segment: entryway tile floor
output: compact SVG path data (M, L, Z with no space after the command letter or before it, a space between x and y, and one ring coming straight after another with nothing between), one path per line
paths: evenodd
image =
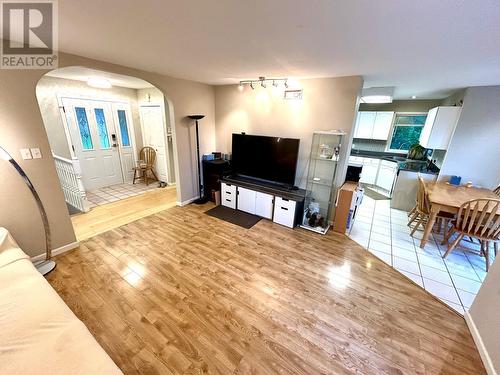
M365 196L357 214L355 222L349 236L373 254L412 280L461 314L469 309L485 278L486 274L484 257L479 256L479 244L463 240L443 261L442 256L446 250L446 245L441 245L442 235L434 233L423 250L419 246L423 231L419 229L412 238L410 234L411 228L407 227L408 217L406 212L390 208L390 200L375 200L369 197Z
M156 180L147 186L144 182L136 182L135 184L129 183L123 183L105 187L86 192L87 199L90 203L90 208L118 201L119 200L138 195L158 188L159 184Z

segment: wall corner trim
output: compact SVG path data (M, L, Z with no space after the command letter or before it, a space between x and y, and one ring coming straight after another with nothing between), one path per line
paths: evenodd
M481 358L486 370L487 374L492 375L497 375L497 373L493 366L491 359L478 331L476 326L469 312L467 310L464 315L465 320L470 331Z
M52 256L55 256L74 249L78 247L80 245L80 241L76 241L60 247L52 250ZM34 263L35 262L41 261L45 259L45 253L34 257L31 257L31 261Z

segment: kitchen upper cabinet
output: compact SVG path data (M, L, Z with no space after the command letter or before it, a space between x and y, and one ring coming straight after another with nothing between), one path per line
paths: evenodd
M354 138L360 138L369 139L372 137L374 124L376 116L376 112L362 111L364 112L358 112L358 116L357 121L355 133Z
M461 107L447 106L441 106L430 109L424 127L420 136L420 143L424 148L446 150L449 144L461 112Z
M376 116L373 128L372 139L383 140L388 140L390 130L393 122L394 112L385 112L387 111L382 112L378 111L380 112L376 112Z
M389 134L392 124L394 112L384 111L360 111L357 118L354 138L384 140L388 139Z

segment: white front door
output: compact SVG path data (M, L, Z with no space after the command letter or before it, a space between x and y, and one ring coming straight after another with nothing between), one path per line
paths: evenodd
M83 184L86 190L90 190L123 182L123 178L118 143L118 137L113 118L111 104L107 102L90 100L64 98L62 100L74 151L81 164Z
M154 148L156 152L156 163L155 167L159 180L165 182L169 181L168 176L167 152L166 143L166 131L163 116L163 108L159 105L152 105L148 106L141 106L140 111L143 139L144 146L148 146Z

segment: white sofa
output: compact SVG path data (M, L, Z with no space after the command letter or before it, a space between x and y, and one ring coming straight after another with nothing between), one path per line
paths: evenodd
M34 267L29 258L18 246L6 229L0 227L0 375L13 374L19 375L28 374L93 374L123 374L95 340L85 326L66 305L45 279Z

